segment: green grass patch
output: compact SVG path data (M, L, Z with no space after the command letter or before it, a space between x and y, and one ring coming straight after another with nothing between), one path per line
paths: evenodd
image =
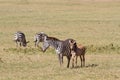
M118 45L116 45L112 43L111 44L100 46L92 45L88 45L87 48L87 52L90 53L88 52L93 53L103 53L108 54L113 53L120 54L120 46Z
M109 54L113 53L120 54L120 46L118 45L116 45L112 43L111 44L99 46L101 45L98 46L96 45L90 45L86 46L87 50L85 51L89 54L92 53L90 54L95 54L100 53ZM36 54L43 53L43 52L42 52L40 48L33 48L30 47L26 48L5 48L2 50L8 53L17 54L22 54L20 53L25 54L31 55L29 54L33 55L31 54ZM47 52L44 52L44 53L48 54L56 54L55 50L53 48L49 48L45 51Z

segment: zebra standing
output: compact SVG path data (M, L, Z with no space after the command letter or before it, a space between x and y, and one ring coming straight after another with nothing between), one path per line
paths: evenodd
M66 56L68 61L67 66L68 69L69 67L71 56L71 51L69 42L74 40L72 39L67 39L63 41L56 38L52 37L45 36L44 39L43 45L42 49L44 53L48 47L51 46L55 49L56 53L57 53L60 64L60 66L63 62L63 56Z
M44 36L48 36L43 32L39 32L41 33L36 33L34 37L35 47L37 47L35 46L39 47L39 44L38 46L39 42L43 42L44 40Z
M74 59L76 58L75 62L76 64L77 67L77 58L79 55L81 62L81 67L85 66L85 59L86 47L82 45L77 45L76 41L72 41L68 42L70 43L71 52L72 56L72 67L74 67Z
M20 46L26 47L26 46L29 41L26 41L25 34L23 32L19 31L17 31L14 35L14 40L16 43L18 47L18 43L20 47L22 47Z

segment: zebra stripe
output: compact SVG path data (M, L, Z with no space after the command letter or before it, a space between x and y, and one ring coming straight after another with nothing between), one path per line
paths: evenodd
M20 47L22 47L20 46L26 47L26 46L29 41L26 42L25 34L23 32L19 31L17 31L14 35L14 40L16 43L18 47L18 43Z
M38 46L39 42L43 42L44 39L43 38L44 36L48 36L43 32L39 32L41 33L36 33L34 37L35 47L37 46L38 48L39 44Z
M50 46L52 46L55 50L57 54L59 59L60 65L63 63L63 56L66 56L68 61L67 66L68 69L69 67L69 65L71 57L71 52L70 45L69 41L73 41L73 39L67 39L63 41L58 39L54 37L50 37L46 36L45 35L43 45L42 49L44 53L48 48Z

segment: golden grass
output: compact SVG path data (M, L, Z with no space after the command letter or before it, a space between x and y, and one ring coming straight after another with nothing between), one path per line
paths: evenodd
M116 55L108 55L104 54L96 55L91 55L87 54L86 57L86 67L82 68L78 67L73 69L67 69L66 66L66 58L64 58L64 63L62 67L60 67L58 61L56 57L56 55L46 54L40 54L26 55L20 54L22 55L12 54L7 55L3 56L3 62L5 63L0 63L1 64L0 69L1 69L0 73L2 77L0 77L1 80L11 80L15 79L20 80L41 80L45 79L47 80L51 79L56 80L62 79L64 80L68 79L71 80L76 79L80 78L79 79L100 80L114 80L112 79L118 80L120 79L119 76L120 71L119 69L120 65L119 62L120 60L119 55L115 54ZM78 65L80 66L80 61L78 61L79 63Z
M83 80L119 80L120 78L119 76L120 72L119 68L120 66L120 59L119 55L120 51L119 49L120 39L119 34L120 36L120 6L119 1L114 1L110 0L110 2L104 2L103 0L99 2L96 0L92 1L92 2L88 0L85 1L81 0L0 0L0 56L0 80L51 80L49 79L56 80L75 80L79 79ZM34 48L33 38L35 33L38 32L42 32L40 31L44 32L50 36L53 36L58 38L62 40L69 38L72 38L76 40L78 44L82 44L88 47L88 50L86 54L86 66L87 67L83 68L78 67L73 69L67 69L66 67L67 61L65 57L64 59L64 63L62 67L60 68L58 60L56 55L53 49L49 49L46 53L42 53L39 49ZM14 42L13 41L14 36L13 36L16 31L22 31L26 34L26 38L30 41L27 48L16 48L16 46ZM113 44L113 46L110 45Z

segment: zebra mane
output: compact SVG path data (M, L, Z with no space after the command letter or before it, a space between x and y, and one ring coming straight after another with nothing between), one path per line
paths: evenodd
M60 40L54 37L47 37L48 40L60 41Z

